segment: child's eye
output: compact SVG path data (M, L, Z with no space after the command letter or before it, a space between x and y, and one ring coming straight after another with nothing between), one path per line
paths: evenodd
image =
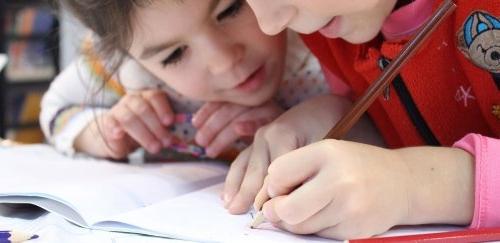
M217 21L220 21L228 17L233 17L237 15L245 4L245 0L234 0L230 6L223 11L217 15Z
M187 49L187 46L183 46L176 49L176 50L165 59L161 62L164 67L171 64L175 64L179 62L182 58L186 49Z

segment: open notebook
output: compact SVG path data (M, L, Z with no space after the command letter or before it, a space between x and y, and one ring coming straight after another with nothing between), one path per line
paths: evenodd
M297 236L279 230L265 223L261 229L250 229L248 225L253 217L252 213L241 215L230 215L224 208L219 196L228 167L221 164L205 162L160 163L149 165L135 166L85 158L70 158L60 155L50 147L43 145L32 145L9 148L0 148L0 203L23 203L32 204L61 215L70 221L83 227L111 231L136 233L187 240L207 242L302 242L326 241L327 240L309 236Z

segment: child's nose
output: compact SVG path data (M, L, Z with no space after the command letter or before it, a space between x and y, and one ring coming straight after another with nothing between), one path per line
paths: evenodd
M224 73L229 71L235 67L244 57L244 52L245 48L243 44L237 43L229 43L225 41L220 42L216 41L213 45L211 45L212 50L207 51L211 53L206 60L208 65L211 72L216 75Z
M263 32L269 35L275 35L286 29L291 21L297 13L296 8L290 6L279 4L279 2L275 2L263 1L256 0L252 1L248 1L254 12L257 18L260 27Z

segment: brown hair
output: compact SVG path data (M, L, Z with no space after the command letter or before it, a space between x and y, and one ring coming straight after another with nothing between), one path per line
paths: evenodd
M67 9L88 28L97 35L94 45L95 51L105 59L114 63L108 63L111 73L114 73L121 64L131 44L132 38L132 23L134 16L134 8L141 7L150 4L152 0L51 0L56 7Z

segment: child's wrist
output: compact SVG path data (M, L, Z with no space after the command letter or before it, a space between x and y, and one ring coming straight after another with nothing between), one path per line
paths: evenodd
M411 225L440 223L443 224L468 224L472 217L474 196L473 165L471 158L457 149L443 148L420 147L395 150L399 160L407 167L408 214L402 220L402 224Z

